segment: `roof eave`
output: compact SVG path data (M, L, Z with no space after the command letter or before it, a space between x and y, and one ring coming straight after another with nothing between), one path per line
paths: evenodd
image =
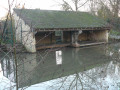
M85 30L110 30L112 28L110 27L82 27L78 28L34 28L34 30L38 32L49 31L72 31Z

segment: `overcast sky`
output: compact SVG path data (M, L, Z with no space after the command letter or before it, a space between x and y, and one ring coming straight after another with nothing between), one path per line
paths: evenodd
M16 5L20 4L21 6L25 4L25 8L31 8L35 9L36 8L48 10L60 10L61 9L59 5L59 3L62 3L62 0L14 0L14 2L12 6L12 8L16 6L14 5ZM0 18L5 16L8 11L8 0L0 0ZM88 7L85 5L83 8L82 6L80 10L82 11L86 11L89 9L84 7ZM72 0L67 0L69 2ZM82 0L84 2L87 0ZM10 0L11 3L13 0Z

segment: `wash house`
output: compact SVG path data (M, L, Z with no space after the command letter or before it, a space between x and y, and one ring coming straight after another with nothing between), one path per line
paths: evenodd
M16 31L16 40L24 45L29 52L36 52L37 50L50 48L61 47L69 46L78 47L84 46L91 45L106 43L108 42L108 35L110 28L110 26L105 21L100 18L96 16L94 16L87 12L83 12L67 11L46 10L34 9L14 9L14 15Z

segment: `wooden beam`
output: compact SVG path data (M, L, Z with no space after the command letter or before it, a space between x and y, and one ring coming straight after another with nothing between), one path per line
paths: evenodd
M94 42L92 43L81 44L79 43L78 45L74 45L74 43L72 46L77 48L78 47L90 46L103 44L108 43L106 42Z
M85 30L110 30L112 28L110 27L78 27L74 28L45 28L41 29L43 28L39 29L33 29L38 32L49 31L72 31Z

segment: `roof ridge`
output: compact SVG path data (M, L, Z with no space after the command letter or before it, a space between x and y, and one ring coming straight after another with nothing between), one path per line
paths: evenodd
M13 10L35 10L46 11L50 11L63 12L78 12L85 13L89 13L91 12L79 11L69 11L59 10L55 10L43 9L36 9L38 8L34 9L29 9L25 8L25 9L14 8Z

